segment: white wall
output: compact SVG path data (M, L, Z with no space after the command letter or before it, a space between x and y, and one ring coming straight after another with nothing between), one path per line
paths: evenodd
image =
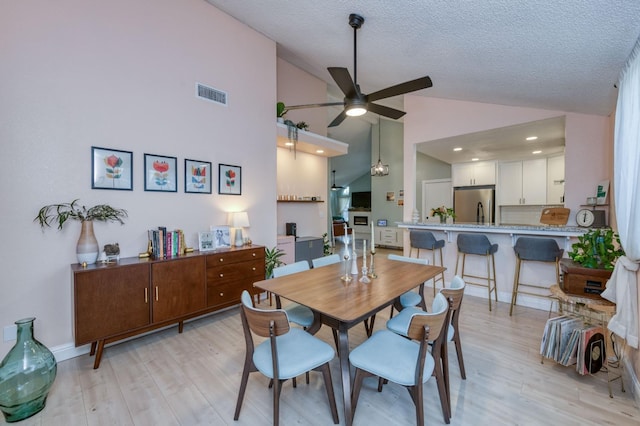
M609 179L611 175L611 150L612 143L609 117L580 114L567 112L525 108L423 97L415 95L406 95L404 99L405 110L407 114L404 119L404 174L405 182L411 182L414 186L416 179L416 157L415 144L427 141L524 123L552 117L565 116L565 204L574 214L592 193L601 179ZM415 188L405 188L405 199L404 220L408 222L411 218L411 206L416 193ZM575 225L575 214L569 218L569 225Z
M284 148L277 148L277 170L278 194L298 196L320 196L323 202L318 203L298 202L284 202L278 203L277 226L278 234L285 235L285 223L292 222L297 223L297 235L320 237L327 232L327 217L329 205L329 201L326 197L327 185L327 158L298 151L294 158L294 152Z
M5 242L0 246L2 277L0 281L0 326L10 325L19 318L36 316L36 337L52 349L73 345L70 264L76 262L75 246L80 230L79 223L69 223L63 230L49 229L42 232L32 220L42 205L80 199L86 206L103 203L128 210L130 216L125 225L97 223L95 229L100 245L117 240L123 256L135 256L146 248L146 230L161 225L185 230L188 245L197 245L197 232L215 224L225 224L228 211L248 210L251 225L250 234L255 244L276 245L276 159L274 113L276 98L276 66L275 43L200 0L149 0L96 2L35 0L27 2L1 2L0 11L1 44L0 49L0 138L3 148L3 165L0 169L0 232ZM242 166L242 196L217 195L217 177L212 195L184 194L184 158L211 161L216 172L218 163ZM134 191L91 190L91 145L133 151ZM178 157L178 193L144 192L142 161L144 152ZM229 106L223 107L197 99L194 94L197 81L228 92ZM8 351L14 342L0 343L0 358Z

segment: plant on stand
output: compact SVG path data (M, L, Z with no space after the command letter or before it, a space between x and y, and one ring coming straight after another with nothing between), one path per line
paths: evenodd
M441 207L433 208L431 210L431 216L433 217L437 216L440 218L440 222L442 223L446 223L447 218L450 217L454 219L456 218L453 208L447 208L444 206L439 206Z
M84 264L93 264L97 259L99 251L99 247L93 231L93 221L112 222L117 222L124 224L123 219L129 215L125 209L117 209L105 204L101 204L88 208L78 203L78 198L69 203L53 204L42 207L34 219L43 229L57 223L58 230L62 229L64 224L69 220L77 220L81 222L82 228L76 249L79 263Z
M272 277L274 268L284 265L284 262L280 258L286 254L283 250L276 247L272 248L265 248L265 278L268 279Z
M584 234L578 237L578 242L572 245L572 251L567 255L575 262L586 268L598 269L613 270L617 259L621 256L625 254L620 243L619 235L610 228L598 228L590 230Z

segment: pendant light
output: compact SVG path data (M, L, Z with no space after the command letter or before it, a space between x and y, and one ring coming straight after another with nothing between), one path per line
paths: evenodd
M332 172L332 183L333 181L331 188L332 191L337 191L335 190L343 189L343 187L341 186L336 186L335 181L335 175L336 171L334 169Z
M382 163L381 158L381 119L379 118L378 132L379 158L377 164L371 165L371 176L387 176L389 173L389 166Z

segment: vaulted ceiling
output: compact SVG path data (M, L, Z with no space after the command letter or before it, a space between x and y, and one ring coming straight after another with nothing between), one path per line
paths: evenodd
M409 1L280 0L276 1L250 0L206 0L212 4L275 41L279 57L329 83L329 101L341 100L342 96L326 69L331 66L347 67L353 76L353 30L348 23L349 13L361 14L366 19L358 34L358 60L357 79L363 93L369 93L396 84L427 75L433 80L433 87L414 93L425 96L609 116L614 109L617 93L615 87L620 71L640 34L640 0L519 0L453 1L449 0ZM402 105L401 99L391 98L391 106ZM328 123L340 109L328 112Z

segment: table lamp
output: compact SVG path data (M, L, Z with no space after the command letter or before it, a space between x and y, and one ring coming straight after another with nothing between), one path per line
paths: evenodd
M250 225L247 212L234 212L230 214L230 221L229 225L236 230L235 231L234 246L240 247L244 245L243 232L243 227L250 227Z

